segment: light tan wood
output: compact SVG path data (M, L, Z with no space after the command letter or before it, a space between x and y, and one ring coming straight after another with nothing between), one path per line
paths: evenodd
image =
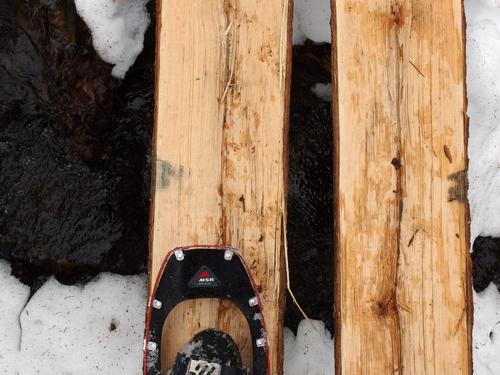
M240 350L242 357L242 361L244 366L251 369L252 361L252 344L248 339L250 337L250 331L245 317L241 311L229 301L225 300L210 299L187 300L175 307L168 316L164 323L162 339L162 345L167 349L162 352L162 363L165 363L167 367L171 368L174 362L178 352L178 348L182 348L195 334L208 328L213 328L225 330L233 333L232 337ZM178 327L184 327L184 330L178 330ZM175 336L170 335L171 332L176 332ZM193 321L198 323L195 325L192 324Z
M471 314L468 217L468 208L466 200L467 130L464 114L466 110L463 6L461 0L332 0L333 18L334 131L336 176L336 297L335 306L336 328L336 373L353 375L414 374L471 374Z
M150 280L154 280L165 255L173 247L192 244L231 245L241 251L261 292L269 338L271 373L280 374L282 365L282 318L284 299L283 241L286 186L286 150L290 64L291 4L286 0L161 0L158 12L156 84L156 113L153 164L156 168L151 213ZM211 324L230 329L229 318L235 311L223 305L207 301L205 307L197 305L197 309L218 309ZM186 326L173 326L169 336L176 337Z

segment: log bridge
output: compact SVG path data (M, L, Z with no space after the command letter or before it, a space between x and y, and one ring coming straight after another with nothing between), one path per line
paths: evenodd
M471 374L471 335L472 311L467 192L467 130L465 78L465 24L462 0L332 0L332 36L333 114L336 256L334 269L335 353L336 375ZM287 142L291 65L291 24L293 9L292 0L157 0L157 62L149 277L154 281L166 253L174 247L198 244L235 246L242 254L261 293L268 332L271 375L282 373L283 351L282 329L286 284L285 254L286 250ZM164 325L163 363L171 363L180 347L202 328L215 327L231 332L248 366L251 356L248 327L235 306L223 300L204 300L182 303L171 314Z

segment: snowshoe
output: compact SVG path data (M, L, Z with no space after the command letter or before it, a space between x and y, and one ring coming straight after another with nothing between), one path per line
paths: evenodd
M245 375L250 373L254 375L269 375L267 335L259 297L244 262L236 250L228 247L208 247L184 247L174 249L167 255L158 275L153 291L148 301L144 350L144 361L143 370L145 375L167 374L172 375ZM252 357L250 370L243 368L239 350L233 339L228 333L215 329L205 329L195 335L183 348L179 350L172 368L162 361L162 336L164 323L171 311L179 304L187 300L208 298L226 299L233 303L244 314L252 339Z

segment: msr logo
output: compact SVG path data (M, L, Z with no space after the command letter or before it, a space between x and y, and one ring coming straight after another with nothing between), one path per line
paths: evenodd
M194 275L189 283L189 287L195 288L206 287L218 287L222 284L220 282L213 272L206 266L202 266L198 272Z

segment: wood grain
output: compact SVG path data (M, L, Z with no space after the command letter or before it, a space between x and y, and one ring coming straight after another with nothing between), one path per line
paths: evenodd
M466 197L467 139L465 80L463 4L461 0L332 0L333 20L334 132L336 181L336 284L335 288L336 344L336 374L369 374L471 374L471 313L468 214Z
M172 247L198 244L234 246L241 252L261 292L269 338L271 373L280 374L282 364L282 317L284 300L283 265L283 245L286 186L286 152L290 74L291 4L286 0L189 0L160 0L157 25L156 106L153 163L155 167L154 187L151 211L150 282L155 279L164 256ZM222 303L201 302L197 309L216 310L207 316L217 317L205 324L238 332L234 325L224 323L236 312ZM175 337L188 327L172 325L166 337ZM194 308L186 303L184 315ZM196 331L197 322L193 322L191 330Z

